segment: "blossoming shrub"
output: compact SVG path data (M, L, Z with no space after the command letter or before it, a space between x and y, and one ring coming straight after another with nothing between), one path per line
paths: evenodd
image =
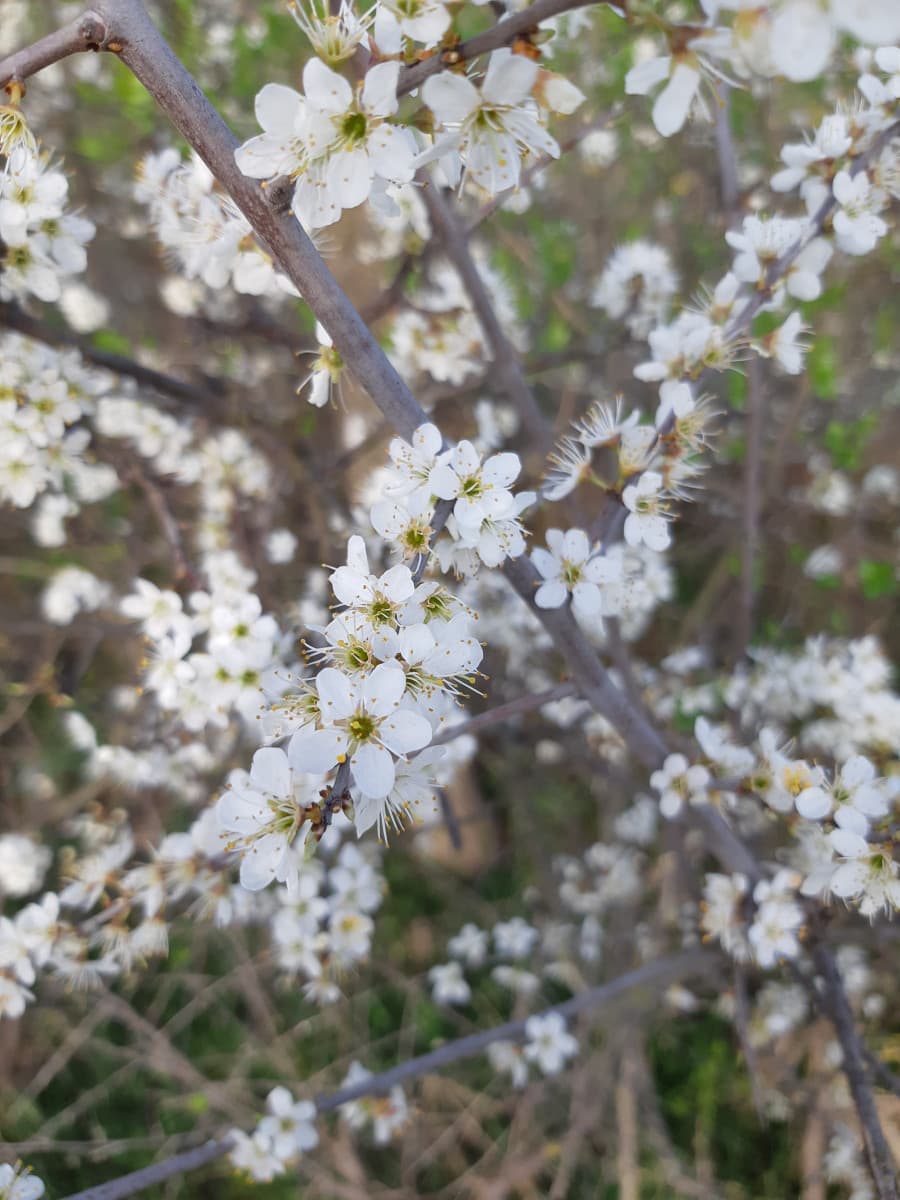
M150 1183L191 1194L193 1169L216 1170L216 1194L295 1194L298 1175L314 1194L681 1194L896 1196L891 917L900 904L898 859L897 506L896 204L900 193L900 12L893 0L611 5L352 4L186 3L150 16L138 0L105 0L57 30L52 12L6 0L0 57L0 447L3 776L0 845L0 1198L62 1195L157 1160ZM187 63L240 136L235 142L176 61Z

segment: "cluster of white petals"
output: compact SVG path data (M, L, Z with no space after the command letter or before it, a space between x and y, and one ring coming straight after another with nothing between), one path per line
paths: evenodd
M234 1129L228 1134L233 1144L228 1156L233 1167L254 1182L266 1183L283 1174L305 1153L318 1145L318 1135L315 1127L316 1107L312 1101L295 1099L286 1087L278 1086L269 1093L266 1103L267 1115L260 1120L252 1133L248 1134L239 1129Z
M357 207L368 199L377 179L382 183L403 183L412 179L416 144L411 132L390 119L397 113L398 62L384 62L369 68L361 85L356 89L318 58L309 59L303 71L303 95L281 84L267 84L256 98L256 117L264 132L244 144L236 152L237 165L247 176L265 181L283 175L294 181L292 208L298 220L307 228L314 229L336 223L343 210Z
M530 155L560 156L559 146L545 128L542 112L533 94L539 81L539 69L537 63L501 48L492 54L479 88L466 76L445 72L429 77L422 89L423 100L433 113L437 126L434 145L417 158L418 165L437 160L448 183L453 187L458 183L462 171L487 193L494 194L518 186L523 162Z
M84 272L87 263L86 244L94 237L95 227L92 222L68 209L68 180L28 132L23 117L13 136L0 138L0 208L0 300L35 298L48 303L60 300L63 280ZM4 114L13 111L4 105Z
M230 198L216 188L215 178L196 153L185 161L175 148L146 155L139 164L134 196L147 207L152 228L161 245L173 254L187 279L198 279L211 290L232 286L236 292L254 295L297 293L286 277L275 270L271 258L258 244L247 221Z

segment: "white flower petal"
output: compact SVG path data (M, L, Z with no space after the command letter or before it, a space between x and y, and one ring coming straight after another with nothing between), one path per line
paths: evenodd
M366 796L377 798L388 796L394 786L395 774L394 760L388 750L370 743L365 743L359 747L350 760L354 778L358 787Z

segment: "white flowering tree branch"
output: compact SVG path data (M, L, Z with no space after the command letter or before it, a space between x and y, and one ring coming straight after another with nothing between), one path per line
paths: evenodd
M520 1042L526 1035L526 1020L513 1020L448 1042L427 1053L407 1059L394 1067L333 1092L316 1097L315 1106L319 1113L333 1112L360 1098L385 1094L398 1085L445 1068L463 1060L482 1054L493 1044L500 1041ZM692 950L649 963L626 973L611 981L583 991L568 1000L543 1011L540 1016L555 1013L567 1018L583 1014L595 1015L627 995L633 1005L640 1005L641 992L655 998L671 984L684 979L700 977L716 970L718 957L706 950ZM63 1200L121 1200L176 1176L198 1169L225 1156L232 1148L233 1140L226 1136L103 1184L70 1195Z
M341 355L398 434L408 439L428 417L410 392L298 223L289 215L270 204L262 187L242 174L234 161L235 138L156 28L139 0L105 0L96 7L106 23L118 56L144 86L227 191L286 274L310 304ZM569 610L535 610L586 697L615 726L638 759L651 768L665 757L665 742L615 686ZM531 604L540 578L529 560L523 558L507 563L503 571L521 597ZM0 63L0 81L6 67Z
M283 270L309 303L344 359L397 433L408 439L428 418L404 383L298 223L268 198L263 188L242 174L234 162L235 138L153 24L140 0L103 0L95 6L107 29L106 43L141 82L224 187ZM569 609L538 609L532 599L542 579L529 559L524 557L506 562L503 573L544 625L585 699L615 727L635 757L649 769L658 766L667 754L666 740L613 682ZM718 854L730 869L755 879L760 873L753 857L715 810L699 807L697 820L701 821ZM734 336L748 327L765 296L753 296L735 318L731 332ZM771 287L801 252L805 242L793 246L770 271ZM834 206L833 201L816 214L817 221L824 223ZM0 62L0 82L6 77L9 65ZM867 156L860 156L857 169L861 169ZM614 526L604 536L614 536Z

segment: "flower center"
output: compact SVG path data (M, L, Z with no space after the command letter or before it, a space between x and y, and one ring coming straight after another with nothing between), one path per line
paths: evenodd
M294 797L281 797L267 796L268 804L272 817L268 825L259 831L260 836L270 833L281 833L286 835L289 841L293 840L301 823L302 812Z
M359 643L350 647L345 656L348 664L351 668L360 669L368 665L370 661L370 655L366 645Z
M355 111L345 116L341 125L341 132L345 141L351 143L358 142L364 139L367 131L367 121L365 115Z
M404 537L405 543L408 548L414 551L418 552L426 548L428 543L428 539L425 532L421 527L415 526L411 526L406 531Z
M785 768L783 772L783 783L787 791L796 796L808 786L810 781L807 772L803 767L791 767Z
M580 581L582 574L582 569L580 565L571 562L567 560L563 560L562 569L562 578L568 588L571 588Z
M426 622L430 619L436 619L449 620L451 615L451 603L448 594L442 589L437 589L425 599L422 605Z
M377 597L368 608L368 614L373 624L377 626L391 623L393 619L394 613L393 605L388 600L383 597Z
M344 364L342 357L338 351L333 347L323 347L316 363L316 369L327 372L333 380L337 380L343 368Z
M478 498L482 493L482 485L479 476L471 476L462 481L460 493L468 498Z
M364 742L370 740L375 731L376 725L372 717L364 713L358 713L348 721L348 729L353 739L359 742Z

